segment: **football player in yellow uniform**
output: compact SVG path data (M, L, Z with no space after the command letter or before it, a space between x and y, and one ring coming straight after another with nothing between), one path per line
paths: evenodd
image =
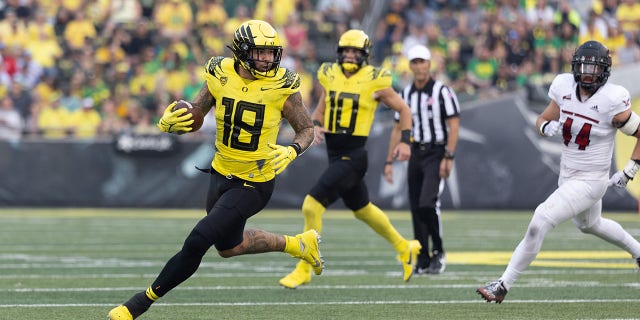
M284 252L308 262L317 274L322 273L323 263L318 247L319 235L314 229L295 236L279 235L256 229L244 230L247 219L259 212L267 203L273 193L275 176L284 170L290 162L300 155L312 144L314 137L313 123L299 93L300 77L294 72L279 67L282 49L278 34L270 24L259 20L251 20L242 24L235 32L232 46L233 58L213 57L207 62L205 81L198 95L191 103L194 107L201 108L204 114L214 109L217 127L216 142L217 151L212 162L210 187L206 207L207 215L198 222L186 239L181 250L169 260L149 288L136 294L127 301L110 311L109 320L135 319L146 311L154 302L195 273L208 249L214 245L220 256L226 258L239 255L278 251ZM183 108L172 112L175 102L167 107L158 125L162 132L183 133L192 131L192 116ZM276 144L280 122L284 116L296 132L293 141L288 147Z
M392 77L388 70L368 65L368 57L371 44L368 36L361 30L347 30L340 38L337 51L337 62L321 64L317 74L318 79L324 89L319 102L312 116L315 126L316 141L326 140L329 165L318 181L305 198L302 207L305 222L303 230L316 230L321 233L322 225L321 217L326 208L340 198L356 217L364 222L393 246L403 267L403 280L408 281L412 274L417 255L421 248L420 242L413 240L409 241L400 235L383 212L369 200L368 191L363 178L367 170L368 160L365 146L378 104L382 102L399 113L403 144L399 143L393 151L395 159L403 161L410 157L410 130L412 126L411 111L404 101L392 88ZM312 266L303 261L297 264L296 269L278 282L283 286L291 289L310 282Z

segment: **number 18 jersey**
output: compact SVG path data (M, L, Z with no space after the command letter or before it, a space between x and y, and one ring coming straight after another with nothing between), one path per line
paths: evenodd
M608 179L615 140L617 128L611 124L614 116L630 108L630 94L623 86L607 83L599 89L585 101L579 101L578 96L578 85L571 74L567 73L556 76L551 85L548 94L551 99L557 103L560 108L560 116L559 121L563 123L562 132L562 138L564 145L561 158L561 175L567 176L578 175L587 179Z
M215 100L216 138L215 144L217 151L212 162L212 167L220 173L226 176L234 176L245 180L259 182L269 181L275 177L268 154L273 150L267 144L276 142L282 117L282 111L284 103L289 96L299 91L300 85L300 77L297 73L281 68L274 78L250 80L242 78L234 69L234 59L222 57L213 57L208 62L205 68L205 78L209 91Z

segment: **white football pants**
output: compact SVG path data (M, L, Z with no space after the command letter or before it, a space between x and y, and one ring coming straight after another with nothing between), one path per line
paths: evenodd
M602 206L602 199L607 189L608 181L565 180L561 178L559 182L560 186L543 202L536 209L524 237L516 248L506 269L501 278L507 290L527 268L535 258L541 247L545 236L549 231L562 222L572 219L574 224L584 233L592 234L613 244L630 253L634 259L640 257L640 243L621 227L619 223L609 219L602 218L601 214Z

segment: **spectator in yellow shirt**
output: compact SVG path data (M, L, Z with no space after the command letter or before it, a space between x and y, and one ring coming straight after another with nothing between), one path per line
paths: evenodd
M71 114L70 119L70 125L71 131L75 137L83 139L93 138L96 136L101 125L101 117L94 107L94 102L92 98L88 97L82 100L82 107Z
M225 37L233 35L236 29L243 23L251 19L250 13L250 9L245 5L238 5L235 10L233 15L227 20L227 24L225 24L223 29L225 34Z
M82 5L84 1L82 0L62 0L58 2L60 2L61 6L71 11L77 11L81 10L81 5ZM53 1L51 1L54 2L54 3L59 1Z
M138 96L144 91L149 93L155 92L156 90L158 78L156 74L145 71L143 66L141 63L133 64L133 74L129 82L129 91L134 95Z
M224 54L225 45L225 39L226 37L223 33L222 27L212 24L208 25L205 25L200 28L200 34L204 51L208 53L212 56L220 56Z
M403 44L399 42L392 44L392 54L384 59L380 67L387 69L391 72L392 76L392 85L395 90L400 90L404 87L411 82L411 71L409 67L409 61L403 53ZM405 48L408 50L409 48Z
M46 13L42 10L36 11L34 19L27 21L27 33L29 37L29 42L40 41L41 37L43 33L48 37L54 37L55 33L53 24L47 21Z
M83 11L78 10L73 13L74 18L68 23L64 31L64 38L69 48L73 50L77 50L81 49L84 45L87 39L95 39L97 34L96 29L92 21L88 20L85 15Z
M49 104L43 106L38 117L37 126L43 137L49 139L59 139L67 137L70 127L69 125L71 116L70 112L65 108L61 107L60 102L60 96L54 96Z
M640 3L636 0L621 0L616 11L616 17L618 21L622 28L623 32L631 34L633 39L638 39L640 31Z
M196 22L199 28L203 27L206 25L215 25L219 27L224 26L227 21L228 17L227 13L224 8L223 1L219 0L204 0L199 4L196 16Z
M271 23L275 28L280 28L286 25L289 17L295 10L295 0L257 0L256 7L254 13L254 18L267 21Z
M50 35L45 31L38 34L39 38L35 41L29 41L25 48L29 52L31 53L32 59L40 65L43 69L44 74L53 76L57 74L56 60L62 57L64 53L58 42L56 41L55 37Z
M183 91L190 81L190 75L187 59L183 58L177 50L168 49L164 52L162 61L164 69L156 84L157 85L156 90L158 92L166 91L171 96L177 99L182 96ZM196 70L193 67L189 69ZM195 62L191 61L192 65Z
M178 0L170 0L159 3L154 16L154 20L156 24L161 36L167 38L171 38L176 37L181 38L189 36L192 30L193 13L189 3Z
M0 20L0 38L5 45L10 48L15 47L22 47L26 44L28 39L26 26L23 21L19 20L16 15L15 11L12 9L8 9L5 14L5 18L2 20Z

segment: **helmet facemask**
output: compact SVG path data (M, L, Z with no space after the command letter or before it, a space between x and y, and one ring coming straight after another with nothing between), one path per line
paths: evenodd
M572 72L574 76L574 80L579 84L582 89L590 92L594 92L606 83L610 74L611 68L611 58L609 54L609 50L598 42L594 41L588 41L577 49L573 56L572 63Z
M256 78L270 78L276 75L281 61L282 51L282 47L266 46L257 46L246 43L241 43L240 48L247 48L242 51L241 55L237 57L243 67L251 72ZM263 57L268 56L273 56L272 60L260 60L261 55ZM257 65L263 65L266 64L266 67L260 67ZM271 55L267 53L271 51Z
M337 62L341 65L342 69L350 73L354 73L361 68L364 64L368 63L369 52L371 45L368 36L361 30L352 29L347 31L340 37L337 50ZM358 50L361 54L356 57L356 62L345 62L345 49L350 48Z
M356 56L356 63L350 62L345 62L345 54L344 52L347 47L339 47L338 50L338 62L345 71L349 72L354 73L366 63L368 62L368 57L363 50L356 48L361 54Z
M278 72L283 50L277 32L267 22L256 20L252 20L242 24L234 34L233 45L230 49L232 50L235 60L244 68L257 78L270 78L275 76ZM262 58L270 56L270 60L260 60L261 56Z

